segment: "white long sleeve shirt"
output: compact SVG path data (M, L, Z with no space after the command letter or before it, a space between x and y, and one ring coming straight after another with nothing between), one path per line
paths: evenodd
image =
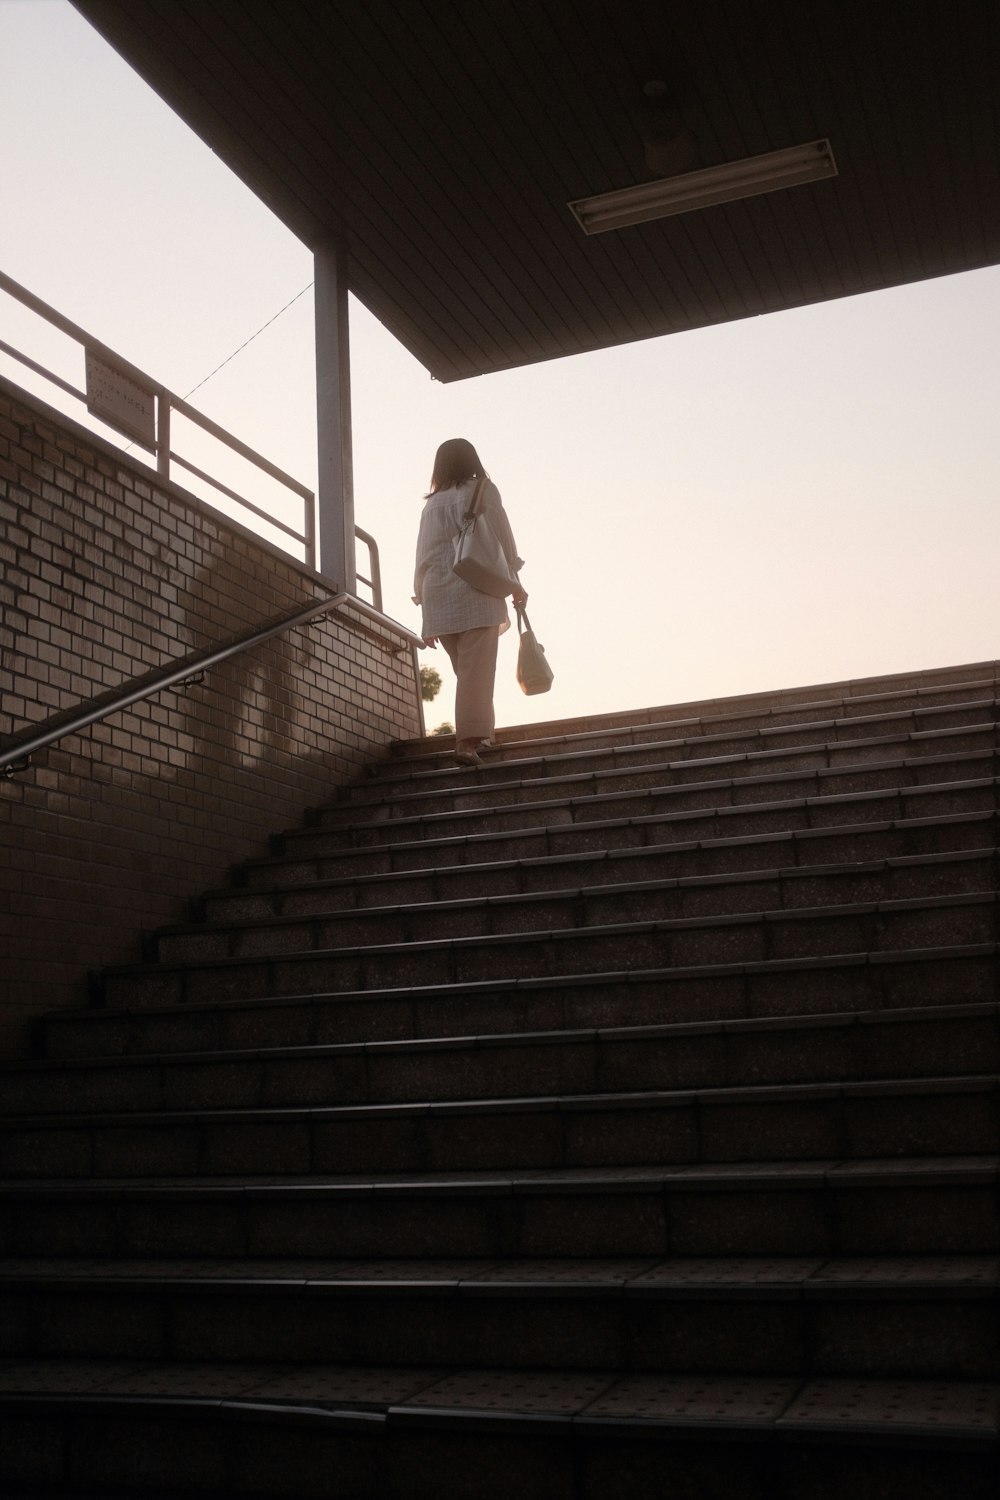
M461 485L438 491L427 498L422 512L417 544L413 595L422 606L423 620L421 633L426 637L455 633L488 625L497 625L502 631L510 624L505 600L475 590L452 571L455 540L462 527L477 481L469 480ZM502 546L513 576L523 564L517 554L514 540L498 489L490 479L484 485L480 506Z

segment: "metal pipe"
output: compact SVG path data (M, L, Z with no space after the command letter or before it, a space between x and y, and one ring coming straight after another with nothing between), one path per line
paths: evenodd
M17 735L0 754L0 771L10 774L7 768L23 761L17 768L25 769L30 755L62 738L175 685L271 638L326 613L348 606L366 619L390 626L393 634L405 643L400 647L390 644L383 635L362 621L349 621L352 626L398 654L423 644L417 637L351 594L339 593L282 617L269 625L233 639L227 645L191 655L151 675L133 680L111 698L91 699L85 707L67 718L57 715L61 722L52 728L52 723L33 734Z
M186 402L155 382L144 372L1 271L0 288L88 350L106 360L146 389L155 391L158 405L157 450L157 471L161 478L168 479L170 456L170 409L186 417L225 445L311 504L315 501L312 491ZM0 342L0 349L85 404L87 400L86 392L78 390L47 369L8 345ZM242 497L233 495L242 504L249 504Z
M375 608L382 611L382 591L379 552L378 545L375 538L360 527L355 526L355 535L365 543L368 548L369 556L369 566L373 577L359 580L369 584L372 589Z
M303 543L306 539L304 535L257 506L176 453L170 453L169 458L176 464L207 483L272 526L298 541Z
M170 395L164 388L157 393L157 442L156 447L157 471L161 478L169 482L170 474L171 446Z
M0 351L10 356L34 372L42 376L69 394L85 402L86 398L86 393L74 387L47 369L5 342L0 339Z
M155 387L149 376L67 318L4 273L0 271L0 288L81 344L106 359L145 388Z
M178 397L171 395L170 400L174 411L190 420L266 473L302 497L312 499L313 492L223 428Z
M316 529L315 496L311 494L304 501L303 535L304 539L305 563L312 571L316 572Z

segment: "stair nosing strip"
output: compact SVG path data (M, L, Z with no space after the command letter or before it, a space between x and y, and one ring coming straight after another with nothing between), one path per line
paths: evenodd
M955 1183L1000 1186L1000 1155L985 1153L979 1156L842 1160L833 1158L803 1161L690 1164L625 1171L599 1168L544 1169L474 1174L459 1171L423 1175L418 1181L412 1173L359 1176L353 1181L286 1178L276 1182L244 1178L235 1184L224 1180L74 1179L59 1180L0 1179L0 1192L9 1200L100 1198L103 1202L182 1199L206 1202L210 1199L260 1201L397 1195L434 1197L462 1195L504 1197L559 1191L569 1195L637 1195L675 1191L752 1191L756 1188L792 1190L821 1186L841 1190L864 1190L872 1186L892 1185L906 1187Z
M393 953L468 951L477 946L509 946L516 944L575 941L639 934L667 933L788 922L833 920L844 917L890 915L895 912L1000 905L1000 892L990 891L955 895L843 904L827 907L779 909L757 913L734 913L722 916L652 919L561 928L371 944L352 944L339 947L298 949L288 952L164 961L160 964L113 967L106 971L113 976L199 971L211 968L357 958L362 955L383 956ZM321 918L289 918L287 924L329 920ZM259 930L260 924L251 922L239 930ZM272 926L284 925L282 919L275 919ZM233 930L228 923L223 931Z
M214 889L204 899L306 889L313 885L351 885L430 875L438 868L447 874L462 871L600 859L626 858L660 850L682 853L687 850L721 848L740 843L848 836L858 832L872 832L997 819L996 809L974 809L969 812L878 820L871 822L835 824L724 838L703 838L607 850L521 856L502 860L440 866L406 866L372 874L335 876L298 885L261 887L245 885ZM785 810L823 810L834 802L845 804L858 800L858 794L847 794L841 798L806 798L768 803L736 804L671 813L642 815L576 824L554 824L434 840L407 840L385 845L366 845L307 855L281 855L248 862L243 868L280 869L282 865L360 859L379 853L390 854L432 851L437 844L465 847L476 841L492 842L566 835L576 830L587 832L666 823L676 825L701 818L721 818ZM906 796L968 787L971 791L1000 784L1000 777L980 781L895 789L878 794L884 796Z
M828 1029L847 1030L862 1026L909 1024L923 1025L973 1019L1000 1019L1000 1001L972 1001L953 1005L933 1005L903 1009L856 1010L687 1021L596 1027L574 1027L562 1031L473 1033L451 1036L419 1036L368 1041L282 1045L186 1051L93 1055L9 1060L0 1065L0 1075L35 1076L55 1072L83 1072L96 1069L151 1070L169 1066L212 1066L226 1062L254 1063L309 1061L350 1056L390 1057L399 1054L468 1051L500 1051L542 1046L567 1047L624 1044L632 1045L678 1037L739 1035L777 1031L806 1032Z
M594 746L557 752L556 756L539 755L500 761L503 765L548 764L554 759L568 762L594 756L681 745L697 746L736 739L757 740L782 734L807 734L830 730L858 728L863 725L884 724L907 719L913 721L947 713L972 712L999 708L1000 700L995 692L988 697L968 699L958 703L910 707L870 714L837 716L787 723L713 730L710 734L674 735L661 739L633 740L626 745ZM676 721L664 721L662 727L682 729L705 723L700 717ZM428 777L453 772L449 766L416 773ZM864 743L871 737L861 736L843 743ZM404 780L405 771L396 776L388 777L386 781ZM632 733L636 727L655 729L658 725L630 726L628 733ZM585 731L581 731L578 739L593 738ZM609 736L624 731L611 729L606 732ZM509 745L498 745L496 749L508 749ZM737 715L733 718L745 718L751 715ZM394 763L381 763L384 769ZM967 726L957 726L959 733ZM383 778L375 777L377 784Z
M655 786L584 796L555 797L510 802L510 808L524 807L539 810L549 807L579 806L585 809L596 803L653 795L678 795L695 787L709 788L754 785L764 777L719 778L718 783L697 781L674 781ZM822 765L774 773L767 779L785 781L830 775L884 771L925 766L937 759L954 757L912 757L898 756L885 761L862 761L845 766ZM795 753L793 748L703 759L667 762L645 768L651 772L661 767L664 772L699 766L734 765L761 761ZM493 790L522 790L526 787L551 786L554 778L542 778L527 783L522 781L472 783L464 789L460 786L415 795L428 797L474 793L485 798ZM435 826L449 819L472 816L494 808L458 808L434 812L392 817L391 825ZM280 836L288 838L321 832L332 834L362 828L384 828L387 821L358 818L331 825L287 830ZM817 753L850 748L846 743L804 748L803 753ZM931 736L907 736L905 742L933 737L953 736L961 731L933 731ZM980 759L993 758L997 748L991 747L979 752L966 752L962 760L977 754ZM972 732L995 732L999 725L976 726ZM332 804L331 811L346 811L352 804ZM577 780L593 780L596 773L588 773ZM868 745L882 743L875 740L859 742ZM884 743L899 744L901 740L891 740ZM384 804L377 802L369 805L376 807Z
M271 914L265 917L225 918L158 928L150 935L154 940L286 927L313 922L356 922L412 915L418 919L429 911L444 911L504 909L521 904L532 906L556 901L607 900L639 894L719 888L760 883L784 883L887 873L897 868L919 868L925 863L937 867L949 863L996 862L1000 856L995 845L973 850L939 851L932 855L895 857L813 866L789 866L688 876L678 876L503 893L498 895L454 897L395 903L382 906L336 907L320 912ZM831 902L821 908L770 907L762 915L791 915L796 912L849 912L856 903ZM951 896L927 896L926 901L959 903L963 897L958 893ZM285 887L280 894L289 897L302 890L315 891L316 886ZM885 898L924 905L923 897ZM652 849L643 845L642 854L649 858ZM230 899L247 899L236 893Z
M1000 952L1000 944L991 942L893 950L865 951L821 955L805 958L782 958L732 964L710 964L537 976L528 979L504 978L315 993L279 994L248 999L209 1001L186 1001L181 1012L175 1003L145 1007L99 1007L49 1013L52 1018L97 1019L137 1015L190 1014L206 1010L328 1003L424 998L470 994L558 987L642 983L658 980L791 972L819 968L865 966L880 963L932 962L944 958L971 958L994 957ZM132 966L125 970L108 970L112 973L144 974L146 966ZM164 966L148 966L148 973L162 972ZM225 960L230 964L251 960Z
M69 1116L34 1113L5 1117L5 1128L54 1131L108 1129L134 1129L243 1125L328 1125L351 1119L458 1118L474 1115L515 1115L608 1113L768 1104L789 1105L805 1101L838 1102L852 1099L920 1097L934 1093L943 1095L996 1094L1000 1099L1000 1074L990 1074L827 1082L604 1092L585 1094L544 1095L297 1106L255 1106L239 1108L186 1108L110 1112L81 1110Z

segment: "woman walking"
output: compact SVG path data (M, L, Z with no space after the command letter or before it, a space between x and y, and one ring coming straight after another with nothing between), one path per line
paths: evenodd
M517 555L513 535L496 486L489 478L475 449L465 438L446 440L437 450L430 486L421 518L417 544L413 602L422 607L422 633L426 646L434 647L440 641L456 670L456 762L469 767L481 764L477 751L490 743L494 726L493 696L498 637L510 624L505 600L476 590L452 571L454 547L479 480L484 479L479 506L501 544L514 584L511 596L516 607L523 607L528 597L516 578L523 561Z

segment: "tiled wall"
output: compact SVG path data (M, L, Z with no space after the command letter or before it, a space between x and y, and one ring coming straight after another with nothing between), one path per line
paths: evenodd
M0 1054L23 1052L33 1014L86 1001L88 970L138 958L141 929L183 919L186 899L225 880L230 864L266 851L268 834L300 822L305 807L322 803L395 740L421 733L412 655L397 655L330 615L213 669L201 685L162 693L38 753L29 771L0 783ZM173 486L166 487L97 438L0 379L0 747L13 733L195 649L209 647L331 591L329 584Z

